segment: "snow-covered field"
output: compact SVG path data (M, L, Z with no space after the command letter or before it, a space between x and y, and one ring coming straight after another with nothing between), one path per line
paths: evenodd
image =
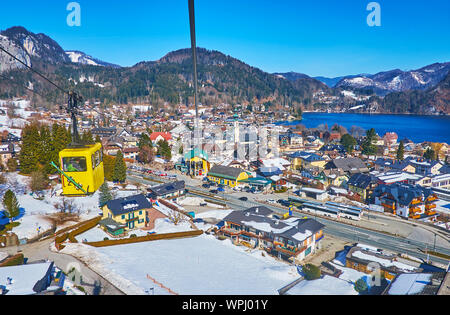
M263 294L274 295L278 294L277 290L295 280L299 277L296 268L266 255L263 257L261 251L246 252L246 248L233 245L230 241L219 241L215 237L207 235L192 238L158 241L99 248L94 248L81 244L70 244L61 252L74 255L90 265L103 275L114 282L118 279L127 279L124 290L129 293L143 292L153 287L156 294L170 294L166 290L161 288L146 277L148 275L178 294L209 295L222 295L231 294L246 295Z

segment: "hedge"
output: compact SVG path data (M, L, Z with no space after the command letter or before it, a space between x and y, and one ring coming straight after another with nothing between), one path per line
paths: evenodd
M95 242L89 242L85 244L95 247L104 247L111 246L128 244L144 242L160 240L168 239L172 239L198 236L203 234L203 230L195 230L197 231L179 232L175 233L157 234L149 235L141 237L135 237L131 238L114 240L110 240Z
M1 264L0 263L0 267L16 266L23 265L24 261L24 255L22 254L18 254L16 255L11 257L7 259Z

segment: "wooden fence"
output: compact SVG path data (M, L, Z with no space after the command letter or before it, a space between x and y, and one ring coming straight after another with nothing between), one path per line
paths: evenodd
M158 234L149 235L140 237L136 237L124 239L112 240L107 240L96 242L90 242L84 243L94 247L104 247L120 245L136 243L152 241L161 240L176 239L181 238L194 237L199 236L203 234L203 230L194 230L196 231L178 232L174 233Z
M103 217L96 217L92 219L85 222L80 223L76 225L57 232L56 235L60 235L55 238L55 247L59 250L63 249L64 247L65 246L61 244L64 243L68 238L71 243L78 243L78 242L75 238L76 236L81 234L95 227L102 218ZM74 230L69 233L68 231L74 228L75 226L75 230Z

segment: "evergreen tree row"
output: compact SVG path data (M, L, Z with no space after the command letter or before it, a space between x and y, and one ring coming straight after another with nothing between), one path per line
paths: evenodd
M55 169L49 163L53 161L55 164L59 165L59 152L67 147L67 145L71 143L71 133L68 129L55 123L50 129L47 125L30 124L23 129L21 149L19 156L20 169L23 174L30 174L36 171L42 171L46 174L55 173Z

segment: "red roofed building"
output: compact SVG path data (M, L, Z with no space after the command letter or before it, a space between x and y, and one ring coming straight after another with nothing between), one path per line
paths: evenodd
M169 141L173 138L172 137L170 133L159 132L155 132L150 135L150 140L155 144L159 142L164 140Z
M394 132L389 132L385 134L383 138L385 146L392 146L396 144L398 140L398 135Z

